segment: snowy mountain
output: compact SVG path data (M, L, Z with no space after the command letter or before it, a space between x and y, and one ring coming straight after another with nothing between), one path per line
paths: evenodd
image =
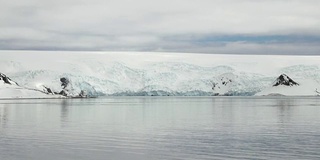
M291 79L290 77L285 74L281 74L275 81L273 84L273 86L277 86L281 85L288 86L299 86L299 84Z
M255 95L259 95L257 96L266 95L277 95L296 96L314 96L319 95L319 93L316 88L320 88L320 83L315 80L311 79L299 79L298 83L285 74L281 74L274 82L272 86L272 87L267 88L260 92Z
M100 96L105 95L109 95L122 96L127 95L150 96L185 96L240 95L254 95L272 86L277 74L282 73L286 73L295 79L299 79L298 83L302 85L304 79L309 79L315 82L320 79L320 57L314 56L279 56L235 55L202 54L180 53L124 52L61 52L39 51L0 51L0 66L1 72L5 73L13 79L21 86L47 92L49 87L52 91L57 92L61 90L61 84L60 79L64 77L70 81L70 85L68 89L70 93L78 94L82 91L86 91L88 95ZM316 88L312 86L313 93Z

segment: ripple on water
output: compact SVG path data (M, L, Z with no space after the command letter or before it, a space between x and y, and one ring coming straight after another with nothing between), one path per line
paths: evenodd
M199 160L220 159L320 159L320 109L319 101L314 99L294 98L294 100L287 98L280 99L250 98L203 98L154 98L133 97L129 98L99 99L85 101L37 100L16 102L8 100L0 105L0 159L16 160L21 159L123 159L151 160L170 159L178 160L195 159Z

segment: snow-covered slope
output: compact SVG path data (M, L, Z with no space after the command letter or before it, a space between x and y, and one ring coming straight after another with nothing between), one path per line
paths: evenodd
M287 75L285 74L281 74L273 83L271 87L267 88L260 92L255 95L261 96L270 95L275 95L304 96L312 96L319 95L317 88L320 88L320 84L317 80L313 79L298 79L298 81L294 80Z
M29 88L22 87L17 84L19 83L17 83L3 73L0 73L0 99L5 98L3 99L10 98L62 98L62 96L56 95L49 95L42 92L38 90Z
M319 80L320 76L320 57L316 56L289 56L229 55L207 54L175 53L123 52L64 52L42 51L0 51L0 72L6 73L20 85L28 88L43 89L43 85L57 91L61 88L60 77L67 77L72 84L71 88L73 92L78 93L82 90L86 90L89 95L161 95L165 96L170 95L214 95L218 93L220 95L253 95L271 86L274 80L280 74L285 73L296 78L303 79ZM222 81L228 81L228 79L233 81L224 86ZM214 83L217 87L212 87ZM222 76L226 78L221 80Z
M301 79L296 81L299 82L299 85L295 85L291 86L284 85L274 86L267 88L260 92L255 95L259 96L263 96L270 95L274 96L276 95L295 96L315 96L320 95L316 90L320 88L320 84L316 81L311 79Z
M212 82L212 88L214 95L233 95L231 94L235 91L232 90L236 87L237 82L236 81L237 77L232 73L227 73L223 74L214 78L214 80Z
M2 86L0 84L0 95L1 95L0 99L4 99L21 98L64 98L63 96L57 95L51 95L45 94L36 90L23 88L24 87L3 86Z

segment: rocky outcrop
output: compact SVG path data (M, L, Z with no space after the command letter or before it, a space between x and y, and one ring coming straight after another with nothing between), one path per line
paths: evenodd
M46 86L42 85L43 89L42 89L44 93L48 94L59 95L71 98L89 98L86 91L85 90L81 90L79 94L74 93L73 91L72 84L69 78L63 77L61 79L60 77L61 87L62 87L60 91L55 91L50 88Z
M66 88L69 84L70 82L68 78L63 77L61 78L60 79L61 85L63 89L67 89Z
M226 73L217 77L211 82L212 84L213 95L218 96L230 96L232 95L232 91L233 87L235 84L236 75L235 75L232 73Z
M281 74L275 81L273 84L273 86L277 86L281 85L288 86L297 86L300 84L298 83L293 80L288 76L285 74Z
M18 87L18 83L17 83L13 81L8 77L4 74L2 73L0 73L0 83L2 81L6 84L13 85L17 85Z

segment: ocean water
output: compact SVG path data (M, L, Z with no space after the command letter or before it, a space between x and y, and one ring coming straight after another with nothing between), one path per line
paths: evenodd
M311 159L320 159L320 97L315 97L106 97L93 99L36 99L14 100L0 100L0 160L118 160L176 160L249 159L288 159L292 160Z

